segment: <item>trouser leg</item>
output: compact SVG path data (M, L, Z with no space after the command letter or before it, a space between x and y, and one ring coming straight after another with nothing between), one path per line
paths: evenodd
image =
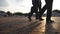
M46 9L46 5L45 4L39 13L39 14L41 18Z
M35 17L38 18L38 7L34 6L31 7L31 12L30 12L28 17L31 18L34 12L36 14Z
M52 1L51 3L47 3L46 1L47 7L47 15L46 19L49 20L51 20L52 12Z
M31 20L31 18L34 12L33 9L33 5L31 8L31 11L28 15L29 20Z
M36 13L36 17L35 15L36 19L38 19L38 12L34 12Z
M38 18L38 7L35 7L34 11L36 15L35 16L37 20Z
M39 20L41 17L41 11L42 13L41 8L41 2L40 0L39 8L39 12L38 16L39 14Z

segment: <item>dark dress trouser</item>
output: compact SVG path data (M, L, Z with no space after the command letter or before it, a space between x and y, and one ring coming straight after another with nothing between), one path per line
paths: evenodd
M52 12L52 8L53 0L45 0L47 9L47 15L46 19L49 20L51 20Z
M50 20L52 15L51 16L52 12L52 6L53 0L45 0L46 3L39 13L39 16L42 17L42 16L46 9L47 9L47 14L46 19L49 20Z
M41 11L41 3L40 5L38 0L32 0L32 4L33 6L31 8L31 12L29 13L29 17L30 17L34 14L32 13L36 13L36 16L34 17L38 18L38 7Z

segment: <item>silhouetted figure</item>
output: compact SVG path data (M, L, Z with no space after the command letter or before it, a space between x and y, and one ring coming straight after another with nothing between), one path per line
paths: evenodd
M38 19L38 7L40 6L39 1L40 0L32 0L32 5L34 6L31 7L31 11L28 16L29 20L32 20L31 17L33 14L34 13L36 13L36 19Z
M51 20L52 12L52 6L53 0L45 0L46 4L41 10L39 14L41 18L42 16L46 9L47 9L47 13L46 20L48 22L54 22Z

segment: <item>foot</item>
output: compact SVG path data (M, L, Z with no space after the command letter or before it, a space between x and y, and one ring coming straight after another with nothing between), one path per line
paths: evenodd
M38 19L40 18L36 18L36 20Z
M51 20L47 20L46 19L47 23L51 23L55 21Z
M29 21L32 21L31 17L28 17Z
M38 20L42 21L45 20L41 18Z

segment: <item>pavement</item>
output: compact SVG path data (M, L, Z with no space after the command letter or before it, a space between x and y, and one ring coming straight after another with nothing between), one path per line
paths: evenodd
M35 17L32 17L32 21L29 21L27 17L1 17L0 20L0 34L60 34L60 17L52 17L52 21L53 20L55 21L52 23L47 24L46 21L46 17L43 17L44 20L43 21L35 20Z

